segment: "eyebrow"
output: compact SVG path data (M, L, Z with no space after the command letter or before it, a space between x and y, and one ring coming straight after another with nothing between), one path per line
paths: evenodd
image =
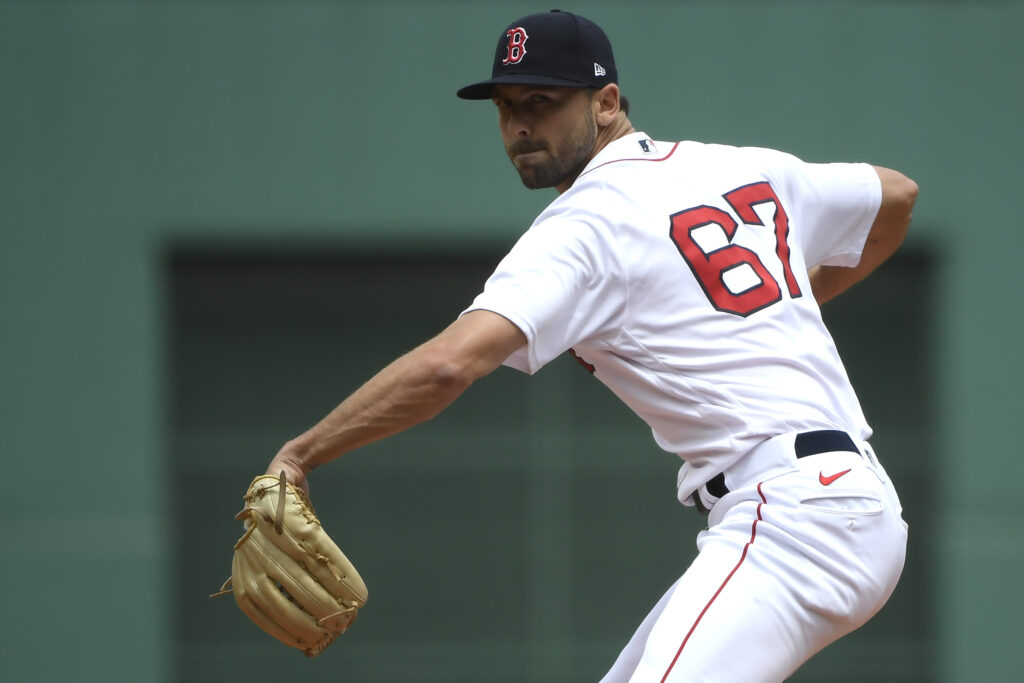
M525 98L535 94L542 94L550 96L554 96L566 88L536 86L524 91L519 95L515 97L498 95L496 92L491 95L492 102L500 99L514 99Z

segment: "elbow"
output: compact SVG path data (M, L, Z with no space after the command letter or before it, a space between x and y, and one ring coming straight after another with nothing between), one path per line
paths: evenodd
M900 203L903 209L904 218L905 224L909 226L912 218L913 209L917 199L919 191L919 187L917 183L908 177L903 176L899 191Z
M882 190L881 205L879 211L878 220L891 226L906 229L910 222L919 191L918 184L912 179L900 172L884 167L876 166L875 168L881 182Z
M888 232L890 254L898 249L902 244L909 230L913 215L913 211L919 189L917 183L906 176L902 176L902 180L895 189L892 208L891 228Z
M888 170L887 177L883 193L883 201L892 222L898 225L905 231L910 224L914 208L919 192L919 187L917 183L906 175L895 171Z
M435 365L432 372L432 382L442 391L460 394L472 384L476 379L463 364L455 362L448 362Z
M473 383L476 379L469 366L456 356L447 353L442 349L434 348L423 355L421 367L427 381L438 393L459 395Z

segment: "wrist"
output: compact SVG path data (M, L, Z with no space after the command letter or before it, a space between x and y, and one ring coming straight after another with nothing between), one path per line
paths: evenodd
M281 469L285 469L296 474L300 474L304 478L316 467L311 461L309 448L299 437L285 443L274 457L268 470L269 473L278 473Z

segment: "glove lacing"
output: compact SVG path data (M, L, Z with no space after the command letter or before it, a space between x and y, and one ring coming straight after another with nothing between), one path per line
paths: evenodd
M286 472L282 470L279 477L279 492L274 521L274 529L279 534L283 534L283 522L285 510L287 487L287 479ZM231 586L232 577L229 577L222 585L218 591L209 595L210 599L234 592ZM245 533L234 545L235 550L245 543L256 529L256 524L247 523ZM247 520L256 511L252 508L246 507L234 517L239 521ZM350 608L318 620L320 626L326 620L346 613L355 608ZM315 513L305 515L310 522L315 518ZM260 490L259 495L263 494L269 487ZM309 501L302 496L303 501Z

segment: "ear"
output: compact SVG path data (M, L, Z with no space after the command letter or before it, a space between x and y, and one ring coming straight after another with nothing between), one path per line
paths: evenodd
M598 90L594 95L592 101L592 105L596 121L599 127L605 127L611 124L620 110L620 105L619 101L620 93L617 84L611 83Z

